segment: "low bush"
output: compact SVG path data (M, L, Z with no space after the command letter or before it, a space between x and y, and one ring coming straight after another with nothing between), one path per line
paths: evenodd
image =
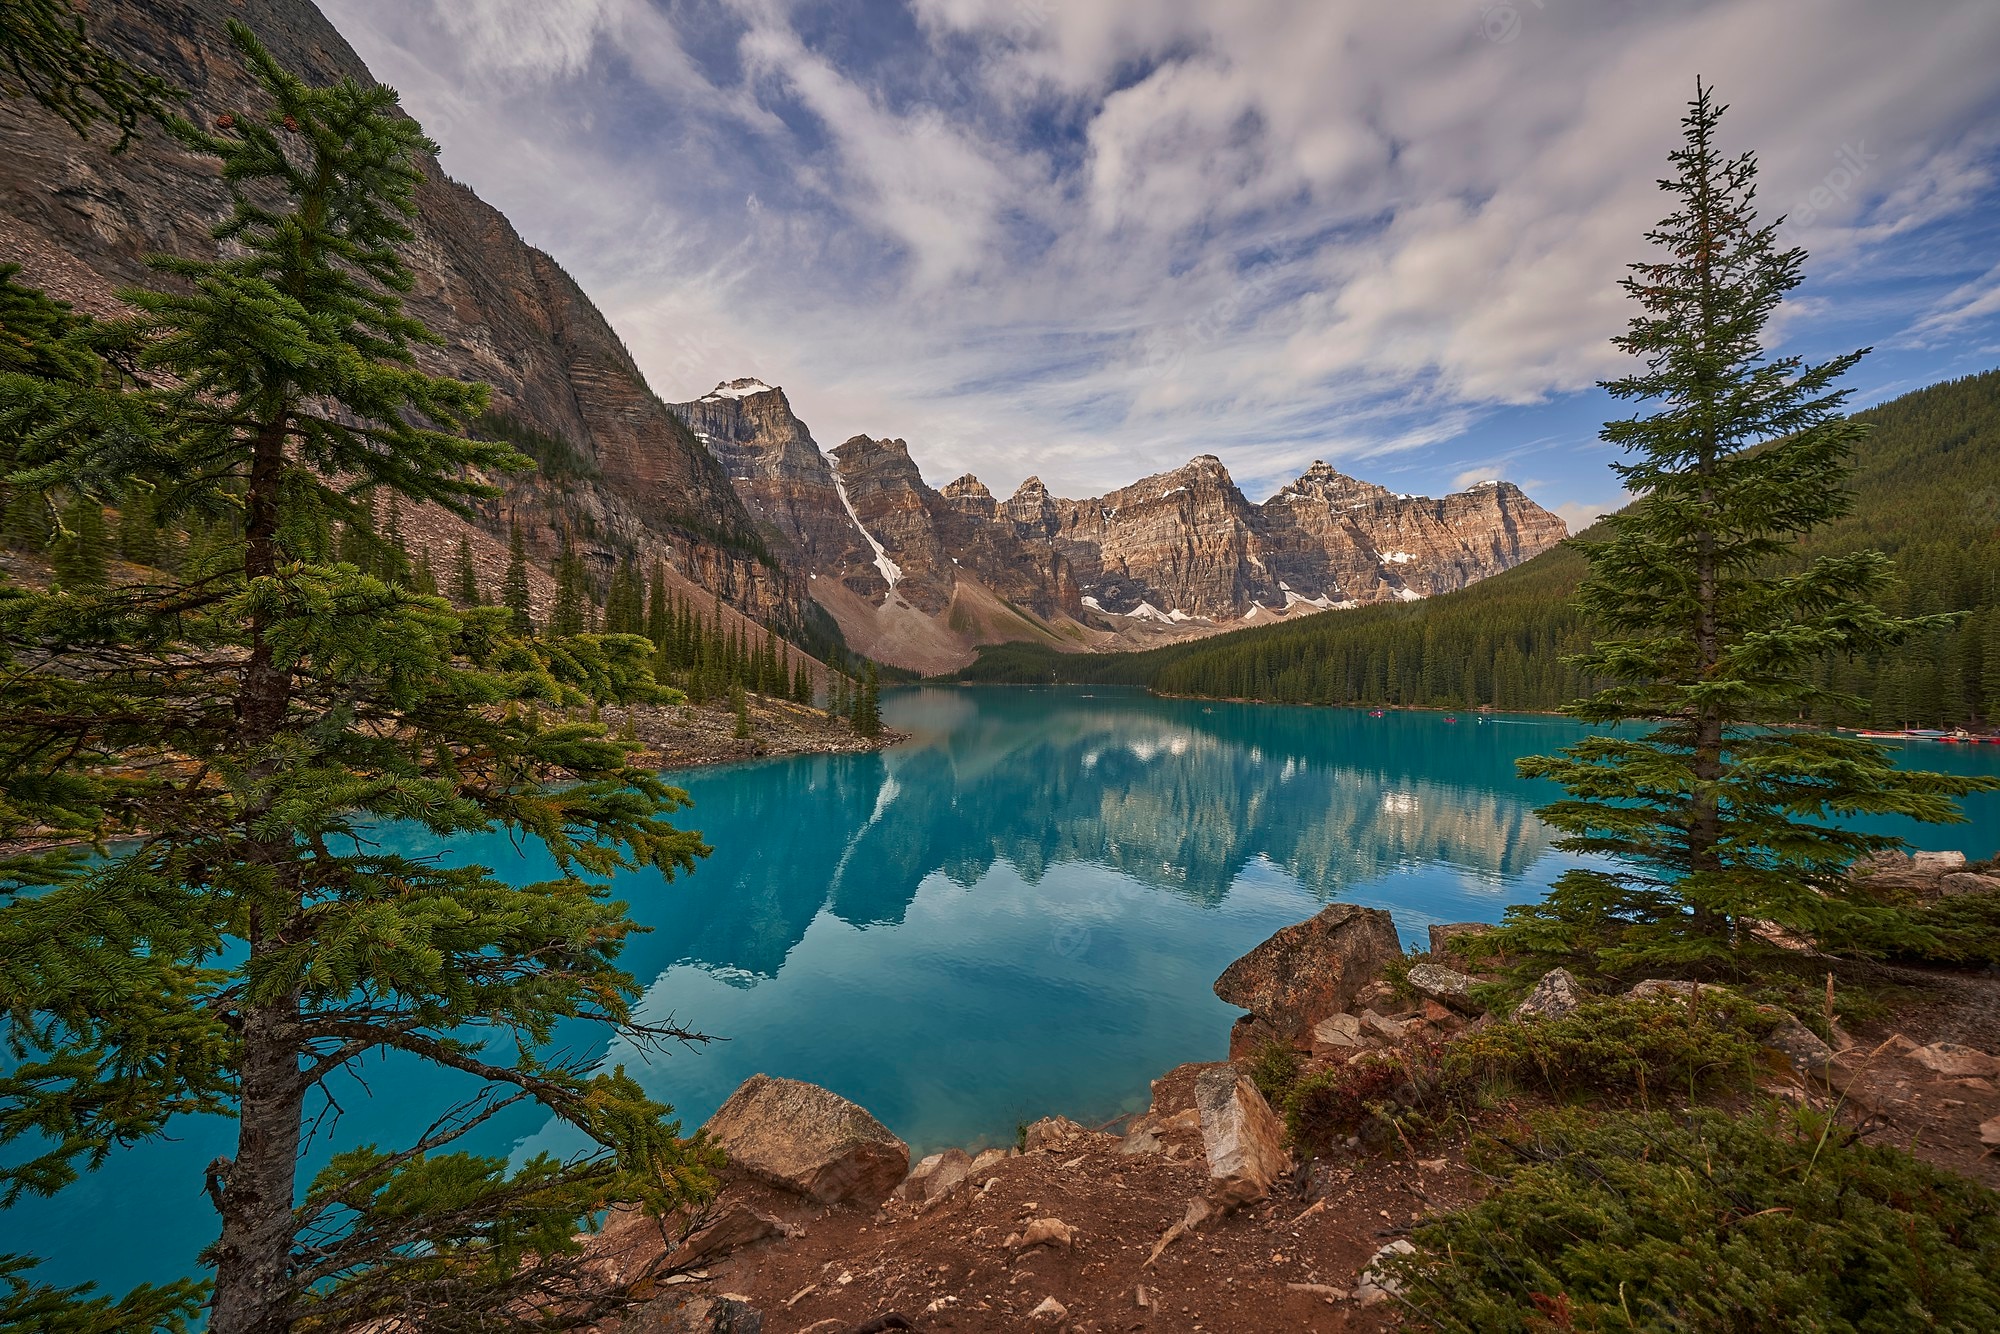
M1399 1002L1413 1005L1421 998L1407 980L1411 969L1421 964L1428 964L1441 962L1428 952L1416 951L1390 960L1383 967L1381 980L1388 985L1394 998Z
M1738 1078L1747 1082L1777 1016L1739 998L1704 991L1696 1005L1674 997L1594 999L1563 1018L1496 1024L1441 1042L1369 1054L1292 1082L1282 1105L1292 1143L1305 1154L1326 1154L1352 1137L1372 1146L1400 1139L1412 1143L1435 1132L1478 1100L1492 1101L1497 1091L1520 1087L1562 1098L1694 1095Z
M1275 1109L1284 1106L1300 1076L1302 1063L1302 1056L1290 1043L1274 1038L1260 1047L1250 1063L1249 1074L1254 1084Z
M1417 1254L1394 1263L1417 1328L1457 1334L1560 1330L1607 1331L1988 1331L2000 1329L2000 1195L1887 1147L1868 1145L1821 1114L1772 1106L1744 1118L1715 1112L1590 1114L1573 1109L1536 1118L1518 1135L1479 1138L1473 1160L1497 1182L1487 1199L1416 1229Z
M1295 1148L1309 1155L1324 1155L1351 1138L1359 1138L1371 1146L1400 1135L1405 1139L1421 1136L1443 1120L1457 1106L1459 1089L1447 1087L1440 1047L1429 1046L1370 1053L1304 1078L1294 1087L1283 1108L1289 1136Z
M1705 989L1692 1004L1676 997L1618 998L1588 1001L1564 1017L1494 1025L1464 1036L1448 1048L1444 1059L1452 1074L1463 1077L1499 1076L1561 1095L1588 1091L1621 1093L1707 1088L1731 1076L1748 1076L1757 1058L1761 1037L1773 1027L1778 1016L1760 1012L1753 1003Z
M1937 942L1929 948L1898 950L1891 956L1913 962L1931 962L1962 966L2000 966L2000 894L1975 894L1942 899L1908 913L1914 924L1924 929Z

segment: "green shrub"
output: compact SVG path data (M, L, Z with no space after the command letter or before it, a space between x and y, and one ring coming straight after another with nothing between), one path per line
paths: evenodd
M1270 1104L1276 1109L1284 1106L1299 1078L1302 1063L1300 1053L1289 1043L1279 1039L1273 1039L1263 1044L1252 1059L1249 1071L1252 1081Z
M1438 962L1429 952L1418 951L1389 960L1382 968L1381 980L1389 985L1395 999L1406 1004L1415 1004L1421 998L1408 981L1409 971L1417 965Z
M1418 1328L1462 1334L1561 1329L1592 1331L1988 1331L2000 1329L2000 1195L1884 1146L1868 1146L1821 1114L1771 1106L1743 1118L1713 1112L1590 1115L1574 1110L1537 1117L1519 1137L1481 1137L1473 1161L1499 1182L1487 1199L1416 1229L1417 1254L1395 1263Z
M1566 1017L1518 1023L1500 1023L1441 1042L1367 1054L1294 1082L1281 1105L1293 1145L1306 1154L1324 1154L1353 1137L1372 1147L1397 1140L1412 1143L1434 1133L1497 1088L1524 1087L1562 1097L1691 1095L1734 1078L1748 1078L1777 1016L1739 998L1704 991L1697 1006L1673 997L1590 1000Z
M1912 911L1909 916L1936 939L1936 945L1926 949L1897 951L1894 956L1917 962L1933 962L1964 966L2000 966L2000 894L1979 894L1946 898Z
M1757 1059L1761 1038L1777 1020L1745 1000L1704 990L1694 1004L1673 996L1587 1001L1565 1017L1499 1024L1463 1036L1445 1051L1448 1072L1459 1077L1498 1076L1561 1094L1592 1090L1617 1093L1707 1088L1728 1075L1747 1075Z
M1290 1139L1297 1150L1321 1156L1346 1140L1370 1130L1409 1082L1408 1061L1398 1052L1371 1053L1308 1076L1293 1089L1283 1108Z

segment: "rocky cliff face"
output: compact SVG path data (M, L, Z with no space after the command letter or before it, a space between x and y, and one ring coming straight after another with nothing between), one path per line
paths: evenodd
M1097 499L1037 501L1032 531L1046 530L1051 513L1056 527L1049 540L1071 560L1089 607L1103 612L1220 620L1239 615L1251 602L1274 599L1275 585L1261 556L1256 510L1238 490L1218 458L1206 454L1173 471L1153 476Z
M444 340L422 354L426 370L492 384L494 407L521 427L566 442L596 476L511 482L507 499L484 515L491 532L518 517L538 553L551 555L564 525L607 559L621 549L656 556L749 613L791 629L815 617L799 580L761 554L756 527L717 459L651 391L628 351L585 294L552 258L525 243L503 216L426 160L411 260L417 282L408 307ZM226 210L226 195L209 161L188 157L154 128L123 154L111 154L109 135L81 141L26 98L0 98L0 259L23 265L23 279L98 314L115 310L118 286L161 282L144 265L148 254L213 255L208 229ZM371 78L360 59L308 0L237 0L230 6L156 0L92 7L92 33L100 42L189 90L188 114L206 120L255 96L223 29L227 17L243 19L285 64L314 82Z
M1138 648L1173 637L1230 629L1249 620L1430 596L1456 589L1524 561L1565 537L1564 524L1509 483L1492 481L1441 499L1403 495L1345 475L1320 461L1261 505L1248 501L1213 454L1094 499L1059 499L1032 476L1003 502L971 474L934 490L925 482L904 441L855 436L825 457L778 389L741 379L673 409L714 452L790 567L802 574L859 648L926 670L970 660L972 644L1024 638L1069 648ZM930 623L918 633L912 615Z
M726 382L698 400L670 405L671 410L718 460L761 533L782 564L806 576L839 579L860 596L881 600L891 587L862 530L855 521L840 478L804 423L795 415L783 391L751 378Z

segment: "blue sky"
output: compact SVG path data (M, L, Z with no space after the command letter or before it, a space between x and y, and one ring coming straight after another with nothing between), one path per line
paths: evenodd
M2000 4L1973 0L1413 0L1392 4L1238 0L321 0L331 19L443 146L442 162L566 265L605 310L663 398L690 398L741 374L783 386L824 447L858 433L904 437L933 485L972 470L1002 495L1033 473L1063 495L1086 496L1212 452L1258 500L1317 458L1399 490L1437 494L1488 476L1508 476L1575 523L1619 499L1595 430L1612 408L1592 384L1624 368L1608 341L1627 317L1616 283L1664 207L1655 185L1698 73L1731 104L1724 143L1760 154L1764 205L1812 255L1807 281L1775 330L1779 350L1817 356L1873 344L1851 381L1858 404L2000 364Z

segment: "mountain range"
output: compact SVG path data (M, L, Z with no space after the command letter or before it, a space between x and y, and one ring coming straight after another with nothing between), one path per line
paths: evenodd
M1420 599L1452 591L1527 560L1565 537L1563 522L1507 481L1488 481L1441 499L1399 494L1316 463L1260 505L1247 500L1218 458L1208 454L1100 497L1061 499L1033 476L1002 500L970 473L936 489L926 483L905 441L857 435L827 452L818 445L781 388L744 377L670 408L720 462L779 564L801 577L856 650L905 667L931 671L964 666L978 645L1020 641L1062 650L1128 650L1328 609Z
M600 586L620 560L662 564L675 594L716 604L728 623L761 623L822 658L846 647L906 668L934 672L970 663L977 646L1020 641L1071 652L1140 649L1311 611L1430 597L1519 564L1564 536L1560 520L1498 480L1439 500L1395 494L1318 464L1262 504L1250 503L1212 455L1097 498L1064 500L1032 477L1002 501L971 475L932 489L902 440L857 436L823 453L778 387L736 379L689 403L662 402L602 312L552 257L524 241L505 217L425 156L409 260L417 278L407 308L440 337L420 353L423 370L491 384L494 409L481 428L536 457L540 471L515 479L468 524L430 507L402 519L412 547L443 569L466 537L489 595L498 589L509 529L518 526L535 563L531 593L539 611L554 599L546 569L565 545L581 549ZM151 255L211 256L228 197L212 161L188 154L155 127L122 153L70 133L28 98L0 98L0 262L21 265L21 279L96 315L121 313L120 288L168 282L147 266ZM187 90L186 115L214 119L254 95L213 4L155 0L94 11L91 32L105 46ZM280 61L311 81L372 80L365 64L309 0L233 0L229 15L246 21Z
M1852 456L1851 510L1793 543L1773 564L1777 571L1797 571L1818 558L1876 549L1893 560L1893 577L1879 597L1892 615L1955 615L1956 624L1914 637L1894 649L1826 663L1822 682L1837 696L1814 703L1815 717L1845 725L1991 728L2000 722L2000 369L1926 386L1852 415L1865 431ZM962 680L1138 685L1172 695L1253 698L1289 703L1554 710L1597 687L1573 663L1592 643L1592 627L1575 603L1588 567L1584 553L1567 545L1550 550L1496 577L1416 605L1384 605L1124 654L1061 654L1023 643L985 651Z

